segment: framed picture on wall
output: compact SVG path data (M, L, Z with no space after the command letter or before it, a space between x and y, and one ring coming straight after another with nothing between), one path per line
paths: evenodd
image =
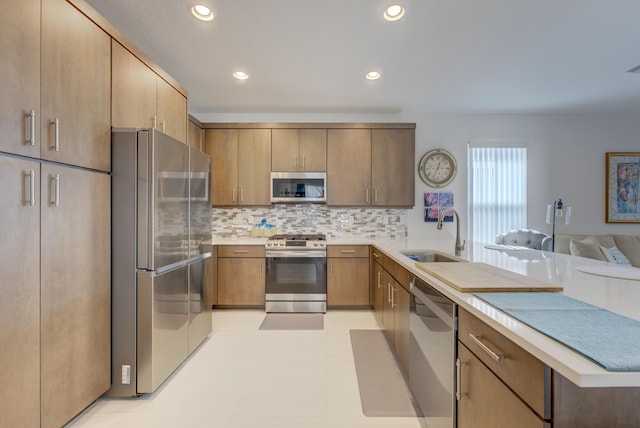
M638 198L638 194L640 181L640 152L606 152L606 212L605 214L607 223L640 223L640 203Z

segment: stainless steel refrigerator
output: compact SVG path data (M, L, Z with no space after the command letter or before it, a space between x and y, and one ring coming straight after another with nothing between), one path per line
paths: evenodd
M167 378L207 337L211 331L211 208L209 189L211 161L209 157L154 129L112 129L112 385L108 395L122 397L154 392Z

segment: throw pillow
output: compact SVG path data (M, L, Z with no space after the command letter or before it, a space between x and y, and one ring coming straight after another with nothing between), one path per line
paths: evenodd
M626 257L617 247L607 248L603 246L599 246L602 252L606 259L610 262L615 263L620 265L631 266L630 261Z
M615 246L625 255L632 265L636 267L640 267L640 235L633 236L615 235ZM612 246L604 244L605 246L610 247Z
M572 255L594 259L605 261L607 260L600 249L600 244L594 237L588 237L580 240L574 239L570 240L570 254Z

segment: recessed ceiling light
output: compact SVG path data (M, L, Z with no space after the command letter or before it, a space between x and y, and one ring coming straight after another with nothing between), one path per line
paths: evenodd
M232 73L233 77L239 80L245 80L249 77L247 73L242 71L236 71Z
M214 19L214 15L210 8L204 5L200 4L195 4L191 9L191 13L198 19L204 21L211 21Z
M395 4L390 6L385 10L384 14L384 18L389 21L396 21L400 19L404 16L405 10L403 7L397 4Z
M381 73L377 71L370 71L365 74L366 79L371 80L376 80L380 78L381 77Z

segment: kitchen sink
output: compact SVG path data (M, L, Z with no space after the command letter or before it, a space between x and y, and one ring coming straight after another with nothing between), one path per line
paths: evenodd
M404 251L400 253L405 256L417 262L458 262L462 261L462 260L454 256L434 251L424 250L418 251Z

